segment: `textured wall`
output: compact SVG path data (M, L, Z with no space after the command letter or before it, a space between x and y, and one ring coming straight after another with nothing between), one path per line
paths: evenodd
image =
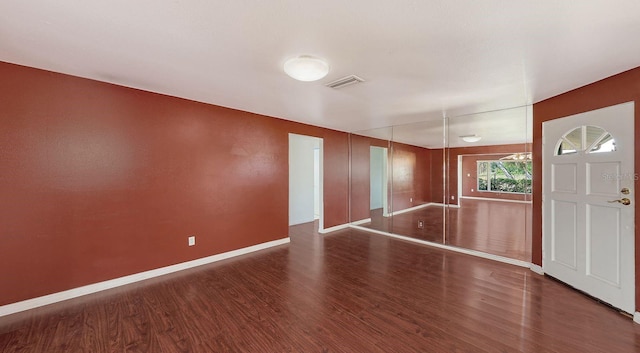
M351 144L352 163L351 172L351 220L356 221L370 217L370 146L386 147L390 149L389 158L390 173L389 178L390 184L388 190L391 195L390 201L394 210L401 210L431 201L431 182L430 178L431 170L431 153L429 149L394 142L390 145L388 141L355 135L351 136ZM443 187L440 179L438 187Z
M542 265L542 205L541 201L542 191L542 123L546 121L581 113L635 100L635 134L636 138L635 155L635 168L637 176L640 166L640 145L637 141L640 134L640 107L640 68L636 68L626 72L616 75L535 104L533 108L533 166L534 170L533 199L533 223L532 260L535 264ZM640 233L636 227L636 256L636 306L640 309ZM635 207L636 224L640 218L640 207ZM634 189L638 190L640 182L636 180Z
M324 137L325 228L348 222L348 134L249 113L0 62L0 289L1 305L286 237L288 233L288 132ZM197 246L187 247L188 235L197 235Z
M432 184L437 183L440 187L442 183L431 179L431 150L424 148L394 142L392 152L392 206L394 211L401 210L431 202L431 192Z

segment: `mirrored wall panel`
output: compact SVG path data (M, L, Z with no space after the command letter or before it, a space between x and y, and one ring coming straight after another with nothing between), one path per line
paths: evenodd
M531 181L531 106L498 111L426 120L416 123L356 132L351 135L351 183L350 218L352 223L370 229L526 261L530 261Z
M394 233L431 242L445 243L445 232L444 221L445 217L444 178L444 167L445 121L442 117L427 121L393 127L392 145L393 149L392 173L393 183L393 211L391 215Z
M447 118L447 146L446 150L447 192L449 205L445 221L446 225L446 244L525 261L529 261L531 256L530 238L532 175L531 140L532 113L530 106Z
M351 134L350 139L351 152L350 157L351 168L350 193L350 222L368 228L386 232L393 232L390 216L392 209L393 191L392 172L392 127L365 131L359 133Z

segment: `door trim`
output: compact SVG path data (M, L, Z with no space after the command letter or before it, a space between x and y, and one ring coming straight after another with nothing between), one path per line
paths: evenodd
M541 200L542 240L541 244L542 260L542 267L539 268L540 272L548 274L551 259L550 258L548 241L550 236L549 231L550 222L549 215L551 205L550 192L551 184L550 166L549 158L555 158L548 152L554 150L557 141L549 138L551 128L552 134L565 133L552 129L558 129L557 123L564 128L564 123L557 121L564 118L579 118L590 119L589 114L593 114L591 119L596 118L606 122L607 116L604 121L602 115L604 110L611 109L617 114L623 113L625 116L624 124L614 125L608 124L613 131L617 130L617 136L628 136L624 139L620 140L621 146L631 154L631 158L623 158L619 161L625 161L627 167L619 173L617 177L621 178L630 173L633 173L635 179L636 168L635 163L636 156L634 156L635 148L635 136L633 128L635 124L635 102L631 101L585 112L542 122L542 144L541 153L542 185ZM614 301L620 300L617 304L623 306L624 311L635 313L634 318L635 322L640 323L640 313L636 312L636 286L637 282L635 278L636 267L637 262L635 258L635 249L637 248L635 227L636 219L636 213L632 211L630 217L631 223L631 237L627 231L627 236L624 238L628 245L625 246L633 246L632 250L622 258L626 260L626 269L629 269L629 262L633 268L626 272L627 276L623 284L627 290L620 292L616 290L611 291L606 290L606 286L600 287L597 285L588 285L588 281L592 281L588 275L589 271L587 266L586 274L581 273L582 269L578 269L577 275L580 277L574 277L567 272L567 279L559 278L558 279L573 286L570 282L577 282L576 288L590 295L589 291L579 287L587 283L586 288L592 289L597 293ZM581 122L577 120L575 124L567 124L569 130L574 126L598 125L598 123L592 124L587 121ZM584 194L582 197L591 197L599 195L597 194L584 193L586 191L577 191ZM581 156L579 163L586 163L587 169L590 164L589 159L585 160ZM574 256L589 256L588 252L581 253L577 252ZM589 201L585 204L584 201L576 201L582 205L588 205ZM634 207L639 198L633 197ZM637 183L632 180L631 185L634 189ZM635 189L631 195L637 195L638 193ZM578 236L585 236L579 231ZM627 130L621 132L620 127ZM604 303L608 300L600 298ZM582 263L578 260L578 266ZM581 220L579 224L584 225ZM632 131L629 136L628 131ZM588 176L584 176L588 181ZM551 123L555 126L550 127ZM621 263L624 265L625 260ZM614 302L613 306L617 306ZM627 184L630 182L627 179ZM629 245L628 242L633 242ZM619 293L617 294L610 294L611 293ZM631 111L629 113L629 106ZM556 265L553 267L557 269ZM628 145L623 145L625 143Z

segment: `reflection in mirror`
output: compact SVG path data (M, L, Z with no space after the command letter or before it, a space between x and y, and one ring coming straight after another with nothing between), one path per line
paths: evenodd
M442 117L426 121L393 127L393 158L392 162L393 196L392 233L432 242L444 243L444 217L445 213L444 186L444 140L445 122Z
M391 223L389 217L392 207L392 184L390 167L392 162L391 146L392 128L381 128L357 133L350 135L351 155L351 184L350 207L350 221L354 224L387 232L391 231Z
M352 134L351 141L352 178L351 183L351 220L354 224L379 231L408 236L439 243L444 243L444 172L443 167L444 119L440 118L434 120L388 128L362 131Z
M530 262L531 202L532 171L531 160L531 106L448 118L427 119L423 122L351 133L351 195L350 219L352 223L366 228L421 240L459 247ZM592 130L590 144L606 150L609 140L605 132Z
M447 210L446 221L446 244L530 262L530 239L532 169L531 154L531 107L520 107L505 110L448 118L447 151L447 192L450 205ZM470 135L481 137L477 141L467 142L463 137Z

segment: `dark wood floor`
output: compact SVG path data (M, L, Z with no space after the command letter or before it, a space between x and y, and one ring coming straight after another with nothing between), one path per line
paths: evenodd
M361 225L369 228L429 241L480 251L530 262L531 256L531 204L487 200L461 199L459 208L436 206L430 206L417 210L388 217L382 217L382 209L371 210L371 222ZM423 221L424 225L421 229L417 226L419 221Z
M313 231L313 223L292 227L290 244L76 299L23 313L0 318L0 352L19 352L318 352L640 352L640 325L610 309L552 280L522 268L349 229L322 236Z

